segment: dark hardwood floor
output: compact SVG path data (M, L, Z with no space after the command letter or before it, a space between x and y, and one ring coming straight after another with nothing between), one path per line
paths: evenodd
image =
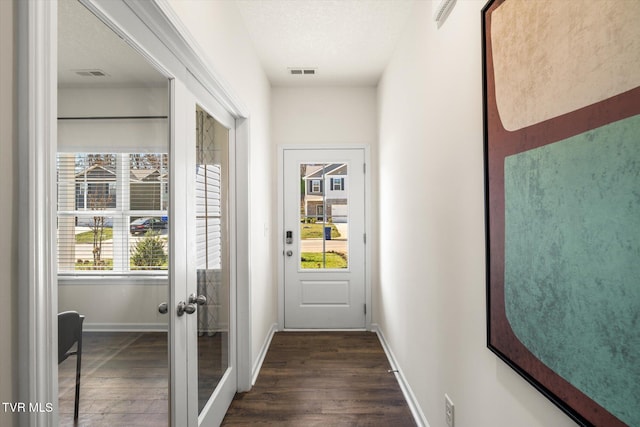
M415 426L414 421L390 367L376 335L368 332L283 332L275 334L253 391L236 396L223 422L224 426ZM79 421L74 425L73 410L75 375L75 357L71 357L59 365L60 426L121 427L148 426L159 427L168 425L168 369L166 333L129 333L85 332L83 336L83 359ZM200 406L204 403L220 377L224 364L211 361L216 354L220 360L221 341L219 336L203 337L199 346Z
M281 332L275 334L256 383L250 392L236 395L223 422L222 426L254 426L258 425L293 426L416 426L393 372L389 374L390 367L376 334L368 332Z
M152 427L166 426L168 422L168 376L167 337L166 333L112 332L84 332L83 337L83 347L80 401L78 426L107 427L129 426ZM59 365L59 426L74 426L73 413L75 390L75 373L76 359L72 356Z

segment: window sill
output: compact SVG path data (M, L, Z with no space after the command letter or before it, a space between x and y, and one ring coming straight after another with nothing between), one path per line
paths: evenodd
M108 275L109 274L97 275L68 275L60 274L58 277L58 286L83 285L168 285L169 279L167 274L124 275L120 274Z

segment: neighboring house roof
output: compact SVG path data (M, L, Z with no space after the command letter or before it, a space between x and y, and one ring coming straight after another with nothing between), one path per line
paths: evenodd
M347 164L341 163L336 163L334 164L330 164L324 167L324 170L321 166L314 170L310 173L305 176L304 179L321 179L323 175L323 171L325 176L328 175L347 175Z
M159 171L156 169L130 169L130 177L131 181L157 181L160 175Z
M104 181L116 181L116 174L114 168L102 166L103 165L93 165L75 174L76 178L82 178L86 176L90 179ZM131 182L142 182L159 181L161 177L166 178L166 174L161 175L159 170L155 169L130 169L130 178Z
M346 176L347 174L347 164L343 164L337 168L329 173L327 174L332 175L342 175Z
M93 177L99 177L103 179L111 179L115 180L115 172L113 168L109 167L105 167L101 165L96 164L89 167L75 174L76 177L82 177L86 175Z

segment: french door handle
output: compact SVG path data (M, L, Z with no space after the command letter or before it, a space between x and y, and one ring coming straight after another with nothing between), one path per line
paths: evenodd
M207 301L206 296L202 295L191 294L188 300L189 302L187 303L183 301L179 302L177 308L177 314L179 317L185 314L193 314L196 310L198 305L205 305ZM163 303L158 308L159 312L163 314L167 312L167 303Z
M177 310L177 314L179 317L185 314L191 314L195 313L197 309L197 305L202 305L206 304L206 298L204 295L200 295L196 296L194 293L189 296L189 304L182 301L178 304Z
M207 300L206 296L202 295L197 295L193 293L189 295L189 304L205 305L207 301Z
M190 314L195 313L196 309L195 305L191 304L188 304L183 301L182 301L178 303L177 309L177 313L178 317L182 317L185 313Z
M183 301L182 301L178 304L177 309L177 314L178 316L182 316L185 312L189 314L193 313L195 311L195 307L192 306L192 304L187 304ZM162 302L164 303L159 304L158 309L159 313L164 314L168 313L168 305L166 302Z
M188 314L193 314L196 310L196 305L189 303L184 307L184 312L186 312Z

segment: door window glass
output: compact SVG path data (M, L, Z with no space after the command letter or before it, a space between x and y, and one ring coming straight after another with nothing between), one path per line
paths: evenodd
M344 269L348 268L349 243L348 238L349 222L348 163L300 163L300 231L299 235L300 261L299 268L304 269Z

